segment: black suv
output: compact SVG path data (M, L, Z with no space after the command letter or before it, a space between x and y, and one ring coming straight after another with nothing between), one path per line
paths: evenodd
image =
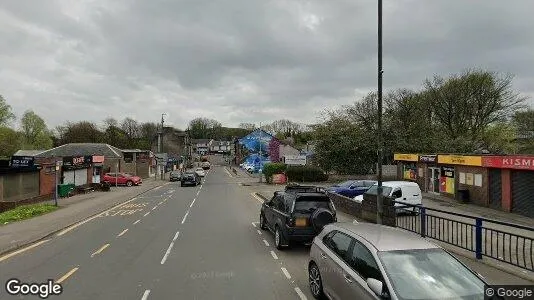
M272 199L263 203L260 213L260 227L264 230L268 229L274 233L275 239L275 245L277 249L289 246L291 242L297 242L310 243L317 234L322 230L324 226L330 223L337 222L336 210L331 200L323 189L315 186L287 186L285 191L276 191Z
M201 179L196 172L185 172L181 177L181 186L190 185L196 186L200 184L201 184Z

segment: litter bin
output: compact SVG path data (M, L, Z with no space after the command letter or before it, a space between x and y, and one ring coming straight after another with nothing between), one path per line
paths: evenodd
M74 184L59 184L58 187L58 193L59 197L67 197L72 190L74 190L75 186Z
M457 200L460 202L466 203L469 202L469 190L465 189L459 189L457 192Z

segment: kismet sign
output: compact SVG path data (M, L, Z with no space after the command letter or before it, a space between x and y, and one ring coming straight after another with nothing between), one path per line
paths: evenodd
M485 167L494 168L513 169L534 170L534 156L488 156L483 158L483 166Z

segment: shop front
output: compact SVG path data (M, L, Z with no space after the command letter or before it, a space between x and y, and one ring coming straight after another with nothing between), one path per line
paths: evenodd
M61 183L64 184L73 184L77 186L85 185L90 183L89 178L89 173L92 168L92 156L70 156L68 157L64 157L63 160Z
M417 165L419 158L417 154L394 154L394 160L398 162L397 167L398 178L404 180L417 181L418 175L418 170Z
M490 201L493 207L500 208L505 211L521 214L530 217L534 217L534 180L534 156L488 156L483 158L483 165L490 170Z
M101 183L101 178L103 171L103 169L105 158L104 156L92 156L92 182L93 184L97 184Z
M437 155L419 155L420 168L422 168L419 173L422 173L424 177L424 185L419 184L424 188L425 191L430 193L439 194L440 190L440 184L441 170L437 164Z
M474 181L474 174L482 174L482 156L448 155L438 155L437 160L440 174L439 183L439 192L446 196L455 196L460 187L461 190L471 190L470 195L475 195L479 194L479 190L474 189L474 183L470 185L466 183L465 174L471 174L468 176L473 176ZM477 187L482 189L482 186ZM433 169L432 172L436 172Z

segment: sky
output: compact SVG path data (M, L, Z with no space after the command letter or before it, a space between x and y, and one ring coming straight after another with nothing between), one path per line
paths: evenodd
M100 123L109 116L120 120L128 116L141 122L160 121L162 113L166 113L166 123L182 129L195 117L214 118L226 126L236 126L240 123L264 123L284 118L303 123L317 123L321 110L352 103L377 88L377 0L319 0L307 1L285 0L76 0L1 0L0 6L0 91L19 119L24 111L31 109L45 119L50 128L71 121L87 120ZM437 75L447 76L472 67L514 75L514 88L524 96L534 99L534 17L534 0L432 0L383 0L384 91L400 88L420 89L424 79Z

